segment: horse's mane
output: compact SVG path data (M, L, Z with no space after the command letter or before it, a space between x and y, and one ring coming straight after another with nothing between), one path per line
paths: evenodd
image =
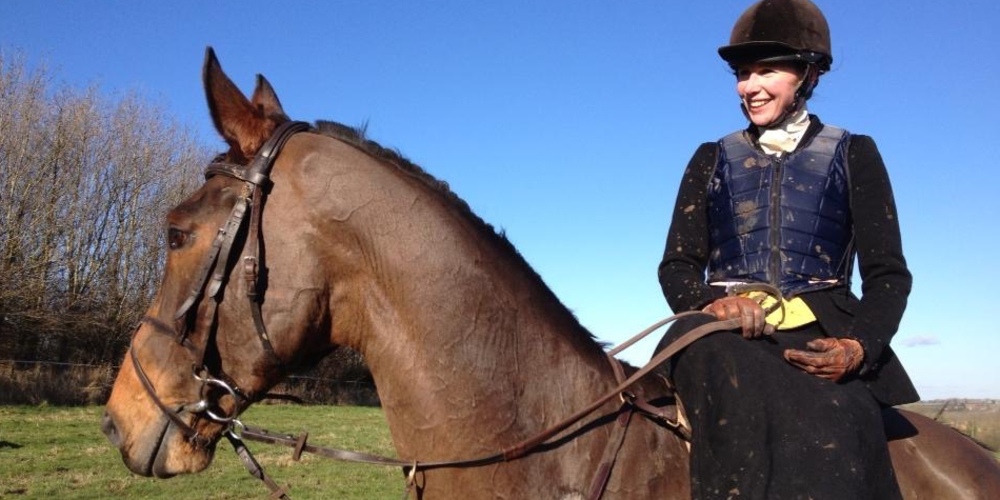
M351 127L340 123L320 120L316 122L315 132L344 142L375 158L383 161L396 168L401 172L417 180L444 199L455 211L471 222L480 236L487 239L508 254L516 264L522 266L531 280L535 282L552 304L566 310L574 320L576 326L592 341L596 341L595 336L580 324L574 313L565 306L545 283L541 277L507 238L503 231L498 231L491 225L474 213L468 204L451 190L447 182L438 180L419 166L411 162L397 150L386 148L366 137L367 126Z

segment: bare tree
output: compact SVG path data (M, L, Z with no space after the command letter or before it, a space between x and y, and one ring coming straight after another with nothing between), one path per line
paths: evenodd
M0 52L0 354L25 358L106 363L120 356L132 328L156 288L165 253L163 219L165 212L196 186L209 153L191 134L138 94L127 94L116 99L103 96L96 88L80 89L54 85L46 67L30 68L23 57Z
M105 399L110 366L121 360L132 330L158 286L165 256L165 213L201 184L201 171L211 153L158 107L136 94L107 98L95 87L79 89L56 85L45 66L31 67L21 55L11 56L0 49L0 360L19 359L106 365L102 368L51 366L45 368L10 364L0 371L0 402L35 402L40 399L65 403L101 402ZM360 354L341 348L284 389L312 401L343 402L370 404L377 402L371 377ZM79 383L93 389L80 393ZM66 380L76 380L67 390Z

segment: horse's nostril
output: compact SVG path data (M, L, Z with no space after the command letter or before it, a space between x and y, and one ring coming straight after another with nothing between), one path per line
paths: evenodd
M119 444L119 438L117 430L112 418L107 411L105 411L102 420L101 428L103 433L104 433L112 444L116 446Z

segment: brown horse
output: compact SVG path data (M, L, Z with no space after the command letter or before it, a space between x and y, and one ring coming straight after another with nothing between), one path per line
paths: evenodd
M207 468L225 425L189 405L205 396L205 386L191 375L192 363L237 385L241 401L254 401L293 368L307 365L337 346L349 346L363 353L374 375L398 456L408 460L443 460L481 456L505 448L562 419L616 386L603 350L512 247L442 184L394 153L381 148L344 126L322 123L315 129L289 138L271 171L272 184L259 228L260 248L244 230L233 244L237 258L222 266L220 294L202 293L205 256L235 206L247 196L242 179L217 174L167 216L169 252L163 282L129 349L108 404L103 428L132 472L164 478ZM619 406L613 401L539 451L514 461L473 468L428 470L421 479L423 498L582 498L599 463ZM892 445L893 457L907 498L977 498L1000 498L1000 474L996 463L977 446L938 424L909 416L917 428ZM687 447L675 434L646 418L633 418L603 499L688 499ZM203 75L213 122L230 146L225 161L247 164L280 124L288 121L272 88L261 76L249 101L231 82L209 50ZM237 399L208 388L213 410L224 419L242 410ZM262 329L257 332L252 303L242 299L253 286L263 292ZM241 279L244 258L259 254L262 267L258 280ZM665 396L664 384L649 376L639 383L648 397Z

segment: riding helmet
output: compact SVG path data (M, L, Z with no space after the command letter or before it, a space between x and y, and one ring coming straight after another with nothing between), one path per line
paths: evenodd
M830 33L828 23L819 8L808 0L762 0L752 5L742 14L733 27L729 44L718 49L720 56L733 67L749 62L799 62L815 64L820 73L828 72L832 59Z

